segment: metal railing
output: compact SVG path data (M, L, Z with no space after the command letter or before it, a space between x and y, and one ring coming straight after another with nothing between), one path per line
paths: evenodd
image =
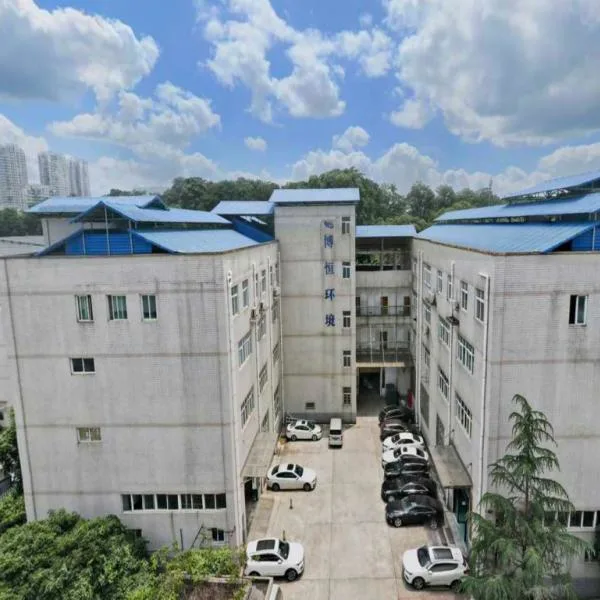
M369 345L361 344L357 344L356 351L356 362L408 362L412 360L410 353L409 342L390 342L379 344L373 344Z
M411 313L411 307L403 305L401 306L377 306L373 307L363 306L357 306L356 313L358 317L368 317L375 316L379 317L383 316L406 317L410 317Z
M400 263L395 265L391 264L386 264L382 265L380 264L360 263L356 262L356 270L366 272L378 271L401 270L406 271L411 270L412 266L409 262L405 263Z

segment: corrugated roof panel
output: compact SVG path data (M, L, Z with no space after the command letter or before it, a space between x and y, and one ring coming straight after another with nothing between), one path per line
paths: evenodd
M468 209L447 212L437 218L435 222L453 221L458 220L530 216L585 214L600 211L600 193L591 193L574 199L550 200L517 204L512 204L497 205Z
M570 176L554 178L516 192L503 197L511 198L563 189L585 185L600 179L600 171L589 172Z
M298 188L296 189L278 189L274 190L271 196L270 201L275 204L335 203L358 203L360 199L359 188L327 188L323 189L305 188Z
M212 230L163 231L135 231L133 234L169 252L181 254L212 253L217 253L254 246L260 244L232 229Z
M269 201L221 201L217 206L213 208L211 212L219 215L240 216L246 216L269 215L273 214L274 210L274 204Z
M364 225L356 227L356 238L373 238L396 237L413 237L416 233L415 225Z
M484 224L434 225L416 235L417 238L465 248L494 253L541 253L549 251L583 233L595 225L588 223L526 223L522 224Z
M123 196L101 197L51 197L30 208L27 212L37 214L57 214L61 213L70 214L78 214L87 210L103 200L110 200L112 202L125 205L136 206L141 208L149 205L156 201L162 204L159 196L155 195L144 195L142 196Z

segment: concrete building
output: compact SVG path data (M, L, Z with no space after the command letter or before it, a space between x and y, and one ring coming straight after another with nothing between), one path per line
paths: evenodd
M0 208L13 208L19 210L24 210L27 206L26 188L28 183L27 166L25 153L18 145L12 144L0 146Z
M69 158L68 161L70 194L76 196L90 196L90 186L88 166L87 161L73 158Z
M40 181L42 185L49 186L52 191L52 195L59 196L69 196L71 193L68 158L64 155L52 152L42 152L38 154L38 159L40 175Z
M49 185L35 184L30 184L26 189L26 198L27 206L31 207L48 198L52 196L52 190Z

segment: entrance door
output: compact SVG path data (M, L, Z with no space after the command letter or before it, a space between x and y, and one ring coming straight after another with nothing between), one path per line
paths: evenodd
M440 445L440 446L444 445L445 433L445 429L442 421L438 415L436 415L436 445Z
M387 316L388 314L388 310L389 306L388 297L386 296L381 296L380 298L380 302L381 316Z
M410 296L404 296L404 298L403 303L404 303L402 316L410 316L411 310L411 300Z

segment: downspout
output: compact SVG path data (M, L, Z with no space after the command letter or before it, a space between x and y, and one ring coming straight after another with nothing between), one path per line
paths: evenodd
M283 329L282 325L283 319L283 306L281 289L281 274L282 264L280 251L278 249L277 256L277 263L275 271L276 281L280 291L278 303L279 317L279 362L281 405L281 418L283 424L284 415L286 414L285 401L284 368Z
M19 355L17 347L17 341L13 311L11 288L6 258L3 260L7 294L7 300L12 339L13 339L13 351L15 358L15 368L17 377L18 397L19 409L22 421L23 433L23 437L25 445L25 457L21 456L19 459L22 471L22 475L28 476L28 482L31 495L31 503L33 514L33 520L37 520L37 515L35 494L34 490L33 477L30 460L30 452L27 428L27 418L25 412L23 398L23 390L20 366L19 361ZM26 457L25 461L22 460Z
M449 365L449 387L448 410L447 414L448 422L448 445L450 445L452 438L453 425L452 416L452 406L454 398L453 380L453 376L455 356L454 352L455 350L455 331L456 325L451 324L450 332ZM451 265L452 291L453 296L451 300L451 306L452 314L454 314L456 304L454 298L456 298L455 272L455 264L452 260Z
M415 347L416 370L415 411L415 420L416 424L420 429L421 421L421 391L422 333L422 319L421 282L422 258L422 251L418 251L417 255L416 284L416 308L415 306L417 321Z

